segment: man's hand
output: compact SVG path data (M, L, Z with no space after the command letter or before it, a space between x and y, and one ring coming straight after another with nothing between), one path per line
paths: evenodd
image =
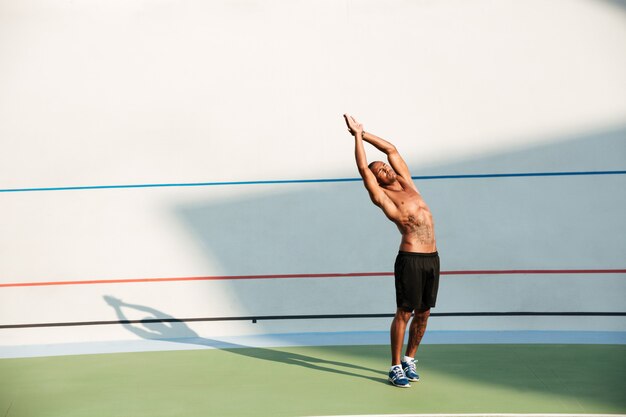
M353 117L347 114L343 114L344 118L348 127L348 131L354 136L358 133L363 133L363 128L362 124L358 123Z

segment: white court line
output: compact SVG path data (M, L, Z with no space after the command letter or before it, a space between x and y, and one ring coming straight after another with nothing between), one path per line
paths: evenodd
M540 414L497 413L479 413L477 414L379 414L357 415L346 415L324 416L308 416L311 417L626 417L626 414Z

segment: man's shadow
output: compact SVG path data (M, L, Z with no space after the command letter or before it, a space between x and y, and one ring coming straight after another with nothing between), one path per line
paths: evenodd
M322 359L296 353L257 347L248 346L201 337L184 322L153 308L135 304L126 303L121 300L105 294L104 299L115 311L117 316L124 328L142 338L206 346L226 351L231 353L253 358L301 366L310 369L366 379L387 384L387 379L367 376L354 371L363 371L370 373L386 375L384 372L353 364ZM140 320L130 320L124 313L123 309L128 309L147 313L149 316ZM350 370L338 370L329 366L346 368Z

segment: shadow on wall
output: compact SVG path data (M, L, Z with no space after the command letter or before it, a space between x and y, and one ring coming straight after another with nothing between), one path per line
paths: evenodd
M625 175L417 180L417 184L435 216L439 250L442 256L442 269L555 268L598 268L621 267L626 239L621 231L626 225L622 210L626 204ZM268 186L268 193L251 198L245 197L224 202L211 200L209 188L206 202L173 208L175 213L185 227L220 264L220 270L228 275L391 271L399 241L399 234L378 208L372 205L361 182L288 184ZM548 145L428 168L428 172L413 168L412 175L444 175L533 172L626 170L626 127L604 133L562 141Z
M626 12L626 0L603 0L607 3L620 9L621 12Z
M370 376L366 374L386 376L385 372L364 367L358 365L358 358L355 358L355 364L324 360L325 359L289 352L264 348L252 347L201 337L184 322L156 309L142 305L127 303L106 294L103 299L115 310L118 320L123 322L123 327L130 332L144 339L155 339L187 344L197 345L216 348L238 355L264 360L299 366L320 371L338 374L380 382L386 383L386 378ZM137 323L131 323L125 312L135 310L149 315ZM337 369L338 367L348 370Z
M575 175L526 177L417 180L417 184L434 214L443 270L478 269L588 269L623 268L626 221L622 211L626 204L626 175ZM174 207L175 214L186 228L208 252L208 257L219 262L221 272L230 275L335 273L392 271L400 235L378 208L373 206L361 182L260 185L249 187L268 187L265 194L226 201L213 201L207 188L207 202ZM412 175L448 175L502 173L626 170L626 127L602 133L562 140L557 143L428 168L428 172L413 169ZM257 314L247 309L260 303L280 311L286 296L280 284L264 283L263 295L253 287L226 282L243 315ZM313 290L306 294L306 300L324 311L328 310L329 294ZM358 300L346 300L364 313L392 311L395 305L357 305ZM379 287L366 289L373 294L387 294L394 287L386 282ZM446 283L442 284L439 298L446 299Z
M291 184L280 186L280 192L268 188L269 193L251 199L247 198L222 204L214 201L193 206L179 207L176 211L184 223L220 263L221 269L229 274L311 273L371 271L384 265L386 270L398 244L396 233L372 205L362 184L356 182L324 184Z

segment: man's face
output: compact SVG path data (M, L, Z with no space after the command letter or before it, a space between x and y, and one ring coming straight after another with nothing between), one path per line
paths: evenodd
M396 181L396 174L394 170L388 165L382 162L378 161L371 166L371 170L377 179L380 184L387 185L391 184Z

